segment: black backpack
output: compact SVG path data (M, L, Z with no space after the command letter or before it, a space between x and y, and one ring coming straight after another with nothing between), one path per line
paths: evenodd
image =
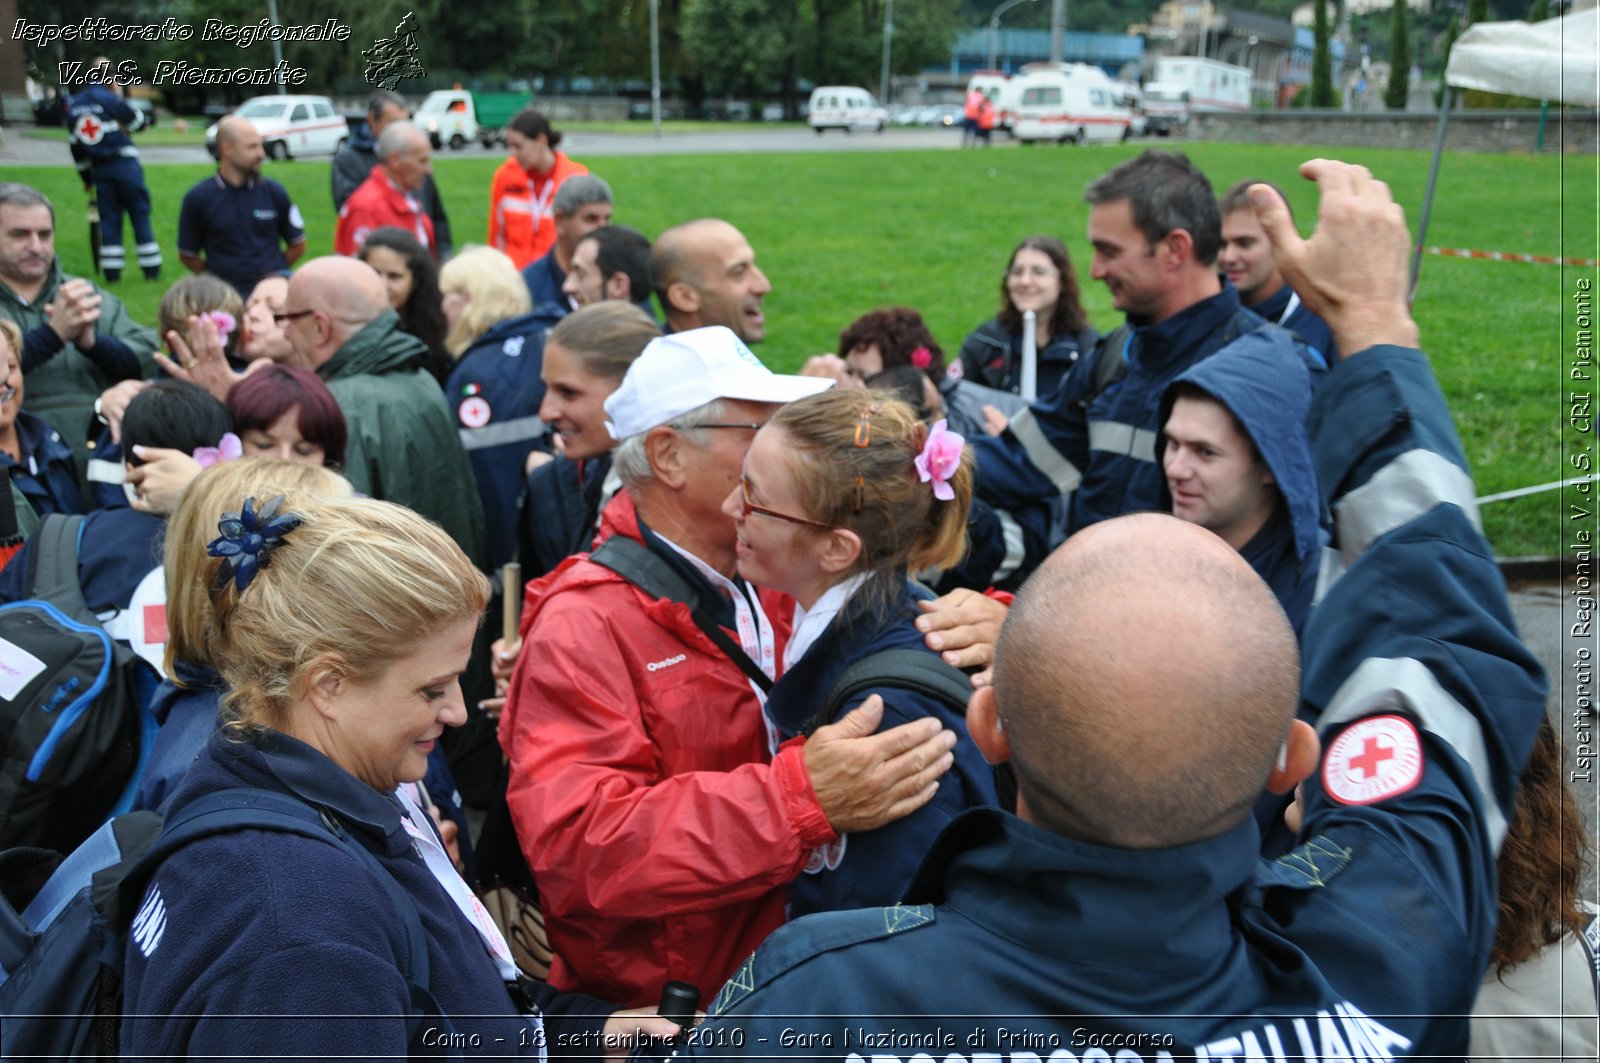
M244 829L273 830L321 840L347 850L370 870L405 923L411 1008L407 1018L410 1043L417 1048L427 1018L429 1031L449 1028L429 990L429 962L426 941L416 905L372 853L346 832L332 816L286 794L243 787L211 794L182 809L166 825L155 812L137 811L109 820L63 861L58 853L34 848L13 848L0 855L0 1015L4 1015L4 1042L6 1058L119 1058L124 952L129 937L157 940L167 919L158 893L150 895L144 889L162 861L181 847L205 837Z
M126 645L110 637L85 602L79 584L77 556L83 516L47 515L34 537L27 583L29 598L0 607L0 847L37 846L70 853L114 813L130 808L142 751L147 751L156 730L139 693L155 673Z
M912 690L939 699L964 718L973 689L968 675L931 652L910 648L881 650L849 666L836 682L822 708L804 727L807 737L820 727L834 722L846 704L869 689L880 687ZM995 780L999 807L1015 813L1017 786L1014 770L1009 762L995 767Z
M820 727L834 722L846 704L869 689L883 687L911 690L939 699L959 715L964 716L973 688L967 675L932 652L909 648L883 650L865 657L847 668L834 685L825 704L805 725L803 733L809 736Z

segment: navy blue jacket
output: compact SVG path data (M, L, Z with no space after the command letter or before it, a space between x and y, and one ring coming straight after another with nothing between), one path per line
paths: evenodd
M983 590L990 587L1016 590L1064 535L1067 499L1055 498L1003 510L991 506L981 498L973 498L968 515L968 552L961 562L940 576L935 588L940 594L961 587ZM983 407L994 406L1010 418L1028 407L1019 396L958 376L953 368L939 387L950 429L972 441L985 435Z
M1231 412L1273 476L1284 510L1240 551L1277 597L1298 635L1302 630L1312 602L1325 535L1322 528L1321 504L1305 422L1312 395L1311 375L1301 363L1281 359L1280 348L1267 333L1245 335L1222 352L1180 375L1163 396L1158 423L1165 425L1176 399L1176 385L1189 382L1217 400ZM1162 508L1170 510L1170 492L1162 481ZM1165 450L1165 432L1157 433L1156 454Z
M1051 397L1012 418L1005 434L973 441L979 461L978 491L986 502L1007 510L1060 494L1071 496L1066 533L1126 513L1159 508L1164 476L1155 447L1160 400L1167 387L1179 376L1244 333L1266 330L1283 365L1308 356L1288 332L1270 326L1240 306L1236 289L1225 285L1222 291L1154 325L1135 328L1121 351L1111 351L1105 341L1073 371ZM1128 370L1121 380L1096 393L1096 369L1101 358L1124 357Z
M536 310L558 319L570 312L571 304L561 290L567 276L557 262L555 250L553 246L548 253L535 260L522 270L522 276L529 290L533 305Z
M518 506L526 484L525 461L532 449L550 450L550 430L537 416L545 389L540 377L544 342L553 321L546 315L536 312L495 323L458 360L445 389L483 501L489 571L493 571L514 556Z
M308 1057L406 1058L407 958L403 921L365 867L335 843L275 832L244 830L209 837L178 850L159 866L139 906L162 905L166 920L156 939L130 937L127 949L122 1051L137 1057L281 1055L286 1044ZM428 945L432 996L460 1034L482 1038L483 1052L539 1058L536 1038L512 1001L478 933L425 866L401 824L400 806L393 794L375 791L310 747L274 731L244 743L219 734L211 738L169 801L169 815L208 793L244 785L289 793L323 809L376 856L416 905ZM540 983L539 1000L555 1056L562 1034L597 1034L612 1007L586 996L559 996Z
M144 119L129 103L104 83L96 81L68 99L64 123L70 131L69 144L77 167L87 183L93 166L123 158L138 158L138 152L129 134L142 127Z
M1290 301L1296 295L1286 283L1276 293L1251 308L1254 312L1268 321L1279 324L1300 336L1309 346L1318 351L1329 364L1337 360L1338 354L1330 329L1325 322L1296 298L1294 308L1290 312Z
M994 770L966 735L964 716L936 698L910 690L885 686L868 689L841 707L840 718L875 693L885 702L881 730L931 716L961 737L955 749L955 765L940 780L935 799L912 814L873 831L842 836L839 842L816 854L789 888L790 916L888 904L901 899L915 869L938 833L954 818L971 807L997 804ZM916 649L931 654L913 623L918 613L914 600L929 596L908 586L885 618L863 616L848 604L806 652L777 680L769 694L764 710L784 741L804 733L848 666L872 654L886 649Z
M0 469L6 470L40 518L52 513L82 514L87 510L80 487L75 457L71 448L45 420L23 411L18 411L15 423L22 460L16 461L0 451Z
M984 323L971 333L962 344L958 359L950 368L950 375L992 388L1015 393L1020 391L1022 334L1009 332L996 319ZM1092 327L1086 327L1080 334L1055 336L1037 350L1037 393L1041 398L1051 395L1083 356L1092 351L1099 335Z
M227 686L215 669L175 660L175 675L184 685L163 678L152 697L150 710L158 729L149 758L143 768L134 808L164 812L165 804L212 735L221 727L220 705ZM466 818L460 807L460 797L441 746L429 755L429 770L422 782L441 813L455 821L459 830L458 847L465 864L468 881L473 881L472 847Z
M1272 862L1258 861L1254 822L1190 845L1149 852L1107 848L1058 836L998 811L970 811L944 833L902 906L810 917L777 931L723 989L687 1055L764 1055L976 1058L979 1054L1068 1051L1080 1058L1389 1059L1404 1056L1462 1059L1468 1047L1468 1016L1489 956L1496 911L1495 861L1520 770L1543 715L1546 684L1537 662L1519 641L1493 553L1478 531L1470 477L1443 399L1420 352L1379 346L1339 366L1318 393L1310 416L1320 482L1336 516L1338 546L1349 566L1307 625L1302 694L1330 755L1306 784L1302 846ZM1362 730L1413 731L1415 783L1355 804ZM899 1035L899 1042L862 1045L857 1031Z
M611 467L611 456L607 455L576 462L560 455L534 469L529 476L519 519L517 554L525 580L531 580L550 572L566 558L590 549L597 531L604 483Z
M220 701L227 688L220 675L213 669L176 661L175 672L184 685L179 685L170 678L162 680L151 702L151 712L159 728L149 758L144 767L134 808L165 812L165 805L211 736L218 730Z

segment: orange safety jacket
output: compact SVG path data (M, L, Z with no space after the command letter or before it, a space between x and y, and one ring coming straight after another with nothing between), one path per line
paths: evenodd
M588 168L556 150L554 167L546 174L534 173L523 168L514 157L507 158L494 175L491 187L488 236L488 244L506 253L520 270L547 252L554 245L556 238L551 204L557 188L570 177L588 173Z

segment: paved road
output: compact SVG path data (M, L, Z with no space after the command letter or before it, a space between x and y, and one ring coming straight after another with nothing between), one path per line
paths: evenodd
M1573 637L1572 628L1578 622L1577 597L1575 586L1552 580L1515 582L1510 585L1512 608L1522 637L1539 658L1550 680L1549 712L1552 724L1565 747L1566 770L1589 779L1568 777L1578 806L1589 826L1589 838L1594 839L1600 826L1600 791L1595 784L1600 765L1594 754L1600 747L1600 719L1592 715L1575 719L1581 696L1593 703L1596 691L1592 675L1587 684L1582 686L1576 664L1581 652L1587 651L1591 665L1600 657L1600 645L1592 632L1585 637ZM1587 894L1593 896L1597 869L1592 863L1587 872ZM1590 736L1587 745L1588 764L1581 759L1580 739L1585 732Z
M758 152L793 153L823 151L871 151L960 149L960 133L958 129L892 128L880 134L829 132L819 135L805 129L752 127L721 132L669 133L657 138L646 133L618 134L572 131L564 137L563 149L575 155L720 154ZM0 165L49 165L69 161L65 142L18 135L18 127L9 127L0 150ZM206 152L199 147L141 146L142 161L146 164L209 162ZM441 158L478 156L489 154L475 145L460 152L442 151ZM1003 139L996 139L996 149L1014 147Z

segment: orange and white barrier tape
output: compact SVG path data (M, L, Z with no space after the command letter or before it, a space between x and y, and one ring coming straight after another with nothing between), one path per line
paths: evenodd
M1470 249L1448 248L1429 246L1421 249L1426 253L1439 256L1502 261L1589 267L1600 266L1600 259L1588 258L1575 258Z

